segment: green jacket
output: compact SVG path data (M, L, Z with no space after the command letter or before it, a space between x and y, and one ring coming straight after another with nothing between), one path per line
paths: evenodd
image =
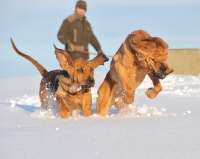
M64 20L62 24L58 33L58 40L65 45L65 50L68 52L72 59L75 59L80 57L86 59L86 60L89 59L89 56L90 55L77 52L69 52L67 48L67 43L70 42L74 45L75 49L75 50L88 51L88 44L90 43L95 49L98 53L102 52L101 49L101 47L91 28L90 23L87 21L85 16L81 17L76 13L74 13Z

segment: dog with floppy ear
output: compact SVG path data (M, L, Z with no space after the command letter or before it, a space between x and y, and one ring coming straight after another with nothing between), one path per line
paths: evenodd
M142 30L137 30L129 34L113 58L110 65L110 69L101 85L98 90L98 95L96 109L96 113L102 116L106 116L109 110L112 105L116 106L119 111L126 109L128 105L134 102L135 91L144 79L147 74L152 81L154 87L150 88L146 91L146 95L150 98L155 98L162 89L159 79L163 79L170 73L174 71L170 68L169 68L166 61L167 59L167 52L168 46L165 41L158 37L151 37L146 31Z
M46 109L51 107L51 103L50 98L55 97L57 104L59 108L60 116L63 118L67 118L71 116L73 111L76 110L83 111L85 116L90 116L92 113L91 109L92 103L92 96L90 91L91 87L93 87L95 83L94 76L94 69L101 65L105 62L109 60L105 55L101 54L97 55L93 60L87 61L81 58L72 60L66 51L59 49L55 47L55 53L60 65L63 70L53 70L48 72L44 67L31 57L19 51L16 47L14 43L11 38L12 46L16 53L30 61L38 70L42 76L39 93L41 104L41 108Z

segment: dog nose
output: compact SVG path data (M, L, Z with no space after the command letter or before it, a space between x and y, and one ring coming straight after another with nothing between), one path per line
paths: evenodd
M161 66L160 69L163 73L164 72L168 69L164 66Z
M94 79L90 77L88 79L88 84L90 84L90 85L94 83Z
M104 62L110 61L109 60L109 58L104 55L104 60L105 58Z

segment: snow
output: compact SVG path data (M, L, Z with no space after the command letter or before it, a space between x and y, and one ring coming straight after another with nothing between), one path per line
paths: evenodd
M154 99L150 99L146 97L145 92L152 84L149 78L145 78L144 82L140 85L136 92L135 98L135 102L126 108L130 110L128 113L122 112L118 112L113 106L107 116L103 118L95 114L95 106L97 94L97 89L105 77L105 73L99 72L95 72L96 84L92 90L93 100L92 110L93 114L91 117L85 118L77 112L73 112L73 117L66 119L62 119L56 111L40 109L40 103L38 95L41 76L33 76L4 79L0 79L0 146L0 159L20 159L24 158L33 159L41 159L45 158L52 159L58 158L83 159L103 159L107 158L120 159L128 159L132 158L145 159L179 159L197 159L200 155L199 147L200 143L200 76L188 76L171 74L161 81L164 90Z

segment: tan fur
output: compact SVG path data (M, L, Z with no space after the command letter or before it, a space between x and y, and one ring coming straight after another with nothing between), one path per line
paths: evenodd
M55 47L55 53L61 67L65 71L63 74L62 70L58 70L48 71L40 64L31 57L19 51L16 47L14 43L11 38L12 46L16 53L30 61L39 71L43 78L41 79L40 88L39 94L41 103L41 108L47 109L49 106L49 101L51 95L55 96L57 104L59 108L61 117L66 118L70 117L72 115L72 111L77 110L83 111L85 116L90 116L92 113L91 108L92 102L92 98L90 88L94 86L95 83L94 78L94 69L98 67L99 65L103 65L109 59L105 55L99 54L93 60L87 61L81 58L77 59L73 61L70 57L66 51L59 49ZM78 88L82 88L79 91Z
M102 116L106 116L111 106L115 105L119 111L127 107L127 105L134 102L134 97L136 88L141 84L147 74L153 82L154 87L150 88L146 91L146 95L150 98L155 98L162 89L159 79L165 78L169 73L173 72L173 70L169 68L166 62L167 58L167 54L168 46L161 38L155 37L151 37L146 31L138 30L133 32L129 35L127 37L113 58L110 65L110 69L101 85L98 90L98 96L96 109L96 113Z

